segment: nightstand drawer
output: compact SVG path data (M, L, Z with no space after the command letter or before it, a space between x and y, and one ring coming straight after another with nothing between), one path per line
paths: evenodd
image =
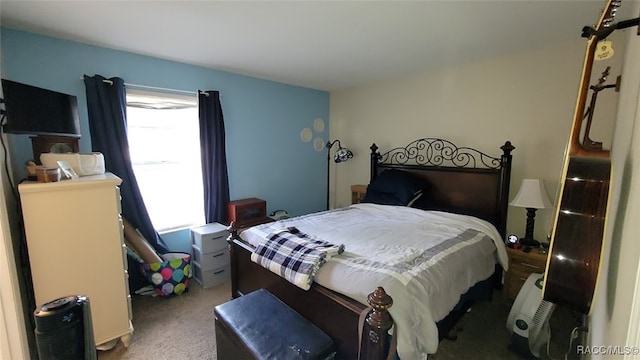
M509 269L508 276L508 283L505 288L506 294L509 298L514 299L516 298L522 287L528 278L532 273L537 273L539 272L523 271L518 271L513 269Z
M509 258L509 269L505 275L504 286L504 295L513 301L517 296L530 274L535 273L543 274L545 272L547 259L546 254L541 254L536 249L526 253L521 250L517 250L509 248L507 251Z
M543 273L545 270L546 263L535 259L515 258L514 256L510 263L510 270L519 271L525 273Z
M506 296L510 299L515 299L526 280L526 278L531 274L519 273L513 273L509 269L509 278L508 283L505 287Z

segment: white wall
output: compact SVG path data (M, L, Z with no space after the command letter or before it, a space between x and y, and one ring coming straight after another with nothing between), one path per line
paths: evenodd
M13 253L9 223L5 203L5 193L0 191L0 285L0 359L25 359L29 358L29 354L24 321ZM0 176L0 188L4 189L4 176Z
M355 153L355 157L347 163L331 165L331 207L345 206L350 202L349 185L358 183L367 184L369 174L369 147L373 141L384 151L422 137L443 137L462 145L474 146L487 153L498 155L500 145L507 139L515 144L511 189L511 199L516 194L522 178L543 178L550 198L554 203L564 160L564 153L573 118L586 41L579 38L569 43L550 44L546 47L411 77L394 79L331 93L331 139L338 139ZM591 139L605 142L605 148L612 148L613 177L604 256L600 269L601 273L595 300L588 340L591 345L640 346L640 300L636 295L640 296L640 247L637 242L640 228L640 36L636 35L636 27L611 34L616 54L613 60L594 63L591 84L595 83L606 66L612 66L607 84L613 83L617 75L622 74L622 88L620 94L608 89L599 93ZM523 235L525 223L525 210L510 207L507 232ZM544 239L552 224L552 209L537 212L535 234L537 239ZM640 1L628 2L636 8L630 13L640 13Z
M622 76L622 82L616 127L613 140L612 157L612 190L605 243L605 256L600 268L600 275L594 303L589 339L590 345L633 346L640 347L638 340L638 328L640 320L639 300L637 296L638 272L640 256L640 246L638 246L638 235L640 231L640 64L640 37L637 33L637 27L626 31L627 50ZM633 2L634 9L633 14L640 14L640 1Z
M16 205L14 201L7 201L6 197L10 196L11 189L4 170L0 170L0 359L25 359L30 358L20 293L12 240L11 229L9 222L8 207ZM5 169L5 156L4 149L0 147L0 169ZM6 145L7 139L4 134L0 135ZM2 91L0 87L0 97L2 97ZM0 70L3 68L0 62Z
M458 145L471 146L496 157L502 153L499 147L508 139L515 145L510 199L514 197L523 178L540 178L544 180L549 197L554 203L564 157L565 144L570 132L585 48L585 41L577 36L575 41L545 47L406 78L391 79L359 87L331 93L330 127L332 139L340 139L343 145L351 149L355 155L349 162L331 166L332 206L344 206L350 203L349 185L358 183L367 185L369 174L369 147L373 141L384 151L396 146L403 146L420 137L440 137L451 140ZM527 212L523 209L510 207L507 231L523 236ZM613 115L595 121L591 138L610 144ZM551 227L552 210L539 210L536 217L535 239L544 240ZM617 95L613 90L600 92L596 113L614 113ZM616 57L612 64L611 74L620 74L621 57ZM593 71L597 79L604 68L604 64L597 64ZM616 50L619 54L624 48L617 45Z

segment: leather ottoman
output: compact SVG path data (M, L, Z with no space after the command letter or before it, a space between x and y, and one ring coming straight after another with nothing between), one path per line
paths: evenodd
M261 289L214 307L217 350L217 356L218 360L236 359L332 359L335 354L333 341L323 332L265 289Z

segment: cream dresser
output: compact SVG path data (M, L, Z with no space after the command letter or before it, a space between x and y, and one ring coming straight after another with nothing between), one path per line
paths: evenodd
M49 183L26 182L19 185L19 189L36 302L38 306L61 297L81 294L89 297L96 345L100 348L108 348L115 345L119 339L128 347L133 328L132 323L131 298L129 292L126 253L124 244L119 185L122 180L111 173Z

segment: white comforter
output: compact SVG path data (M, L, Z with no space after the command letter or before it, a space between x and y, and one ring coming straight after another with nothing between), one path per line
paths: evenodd
M506 269L508 264L504 243L494 226L487 222L474 217L434 211L425 211L408 207L368 204L357 204L351 206L256 226L242 232L241 237L256 247L273 231L288 226L295 226L303 232L332 243L345 245L345 253L335 257L322 266L315 279L317 283L365 304L367 296L378 286L382 286L395 302L390 311L396 325L398 337L397 350L401 359L423 359L437 350L438 338L436 323L447 315L457 303L461 295L477 282L488 278L494 271L496 260Z

